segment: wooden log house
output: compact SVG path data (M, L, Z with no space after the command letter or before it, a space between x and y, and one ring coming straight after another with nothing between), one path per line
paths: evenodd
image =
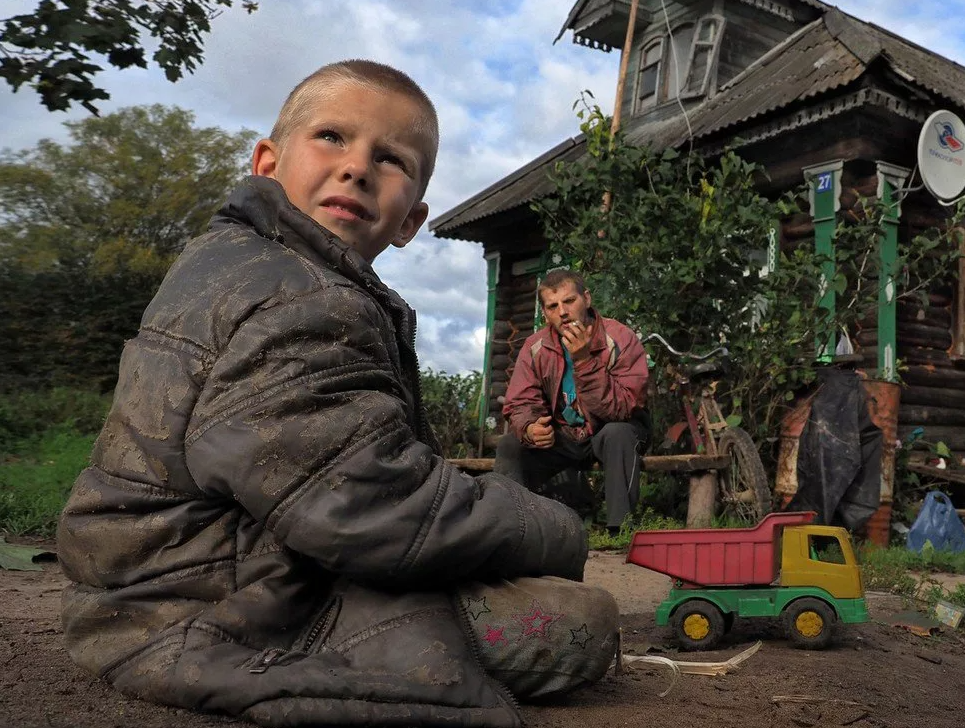
M799 187L808 178L814 191L811 212L781 222L779 245L829 245L835 220L847 214L861 196L893 196L911 179L919 133L927 116L942 107L965 116L965 68L883 29L816 0L666 0L666 17L660 0L640 0L622 104L623 128L630 140L663 148L692 146L709 157L727 148L765 167L771 179L762 191L770 195ZM549 175L557 162L578 160L585 153L584 140L580 136L564 141L520 169L431 221L430 228L437 236L482 242L489 273L488 339L484 368L487 405L481 415L501 420L500 403L522 342L533 331L538 277L553 263L546 259L546 244L529 202L551 192ZM903 364L898 437L922 425L929 441L942 440L954 450L965 451L965 311L960 281L954 290L932 291L927 308L918 303L886 301L862 320L854 336L865 369L884 379L894 379L896 362ZM625 0L577 0L557 37L572 32L573 41L606 52L623 47L631 4ZM945 220L945 213L925 191L904 195L893 233L906 239Z

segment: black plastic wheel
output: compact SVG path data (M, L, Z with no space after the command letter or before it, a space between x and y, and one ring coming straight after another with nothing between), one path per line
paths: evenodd
M771 511L771 492L759 453L751 437L742 429L735 427L729 427L722 432L718 444L719 454L730 457L731 462L727 468L719 472L718 483L718 498L720 506L720 515L726 520L753 526Z
M711 603L703 600L694 599L679 606L674 613L672 619L672 625L674 633L682 648L686 650L705 650L712 649L726 632L724 615L718 607Z
M794 601L786 607L783 613L784 626L788 637L796 646L807 649L822 649L830 642L836 620L836 615L833 609L825 602L816 598L805 597Z

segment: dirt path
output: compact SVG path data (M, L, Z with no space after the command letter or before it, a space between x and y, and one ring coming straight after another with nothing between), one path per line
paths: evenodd
M718 652L690 654L684 659L713 661L729 658L762 638L765 645L736 672L723 677L683 676L667 698L657 697L669 684L666 672L647 669L617 677L609 675L597 687L575 694L563 705L524 707L524 717L531 728L595 728L599 726L669 726L673 728L787 728L846 726L853 728L962 728L962 702L965 691L965 641L959 632L926 639L887 625L890 616L906 607L896 597L869 594L873 623L839 630L836 642L828 651L810 652L793 649L783 638L776 622L739 622ZM70 664L60 643L59 600L64 578L55 564L46 564L43 572L0 572L0 728L208 728L249 723L159 707L125 698ZM669 644L669 631L653 626L653 609L666 593L668 579L624 562L621 555L593 553L587 567L587 580L612 590L622 608L627 648L640 652ZM808 696L804 702L774 701L777 696Z

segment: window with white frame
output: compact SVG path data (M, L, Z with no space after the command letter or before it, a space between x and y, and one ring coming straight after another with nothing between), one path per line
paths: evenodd
M705 95L712 78L723 30L724 20L718 16L707 16L694 23L679 24L666 36L648 39L640 50L634 106L635 113L640 113L661 103L678 98L691 98Z
M691 24L678 26L674 28L669 46L667 69L666 94L664 99L673 99L679 97L681 87L687 76L695 33L695 27Z
M723 24L723 19L712 16L701 19L694 36L692 54L683 91L686 96L705 94L715 61Z
M635 109L639 111L656 105L659 97L663 51L663 38L651 42L641 50L637 84L637 95Z

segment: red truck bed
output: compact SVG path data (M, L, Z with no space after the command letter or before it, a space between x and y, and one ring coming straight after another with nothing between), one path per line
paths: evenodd
M661 531L641 531L634 534L626 561L659 572L688 583L701 586L740 585L768 585L775 579L779 567L774 547L784 526L812 523L816 515L813 511L772 513L766 516L754 528L722 529L688 529Z

